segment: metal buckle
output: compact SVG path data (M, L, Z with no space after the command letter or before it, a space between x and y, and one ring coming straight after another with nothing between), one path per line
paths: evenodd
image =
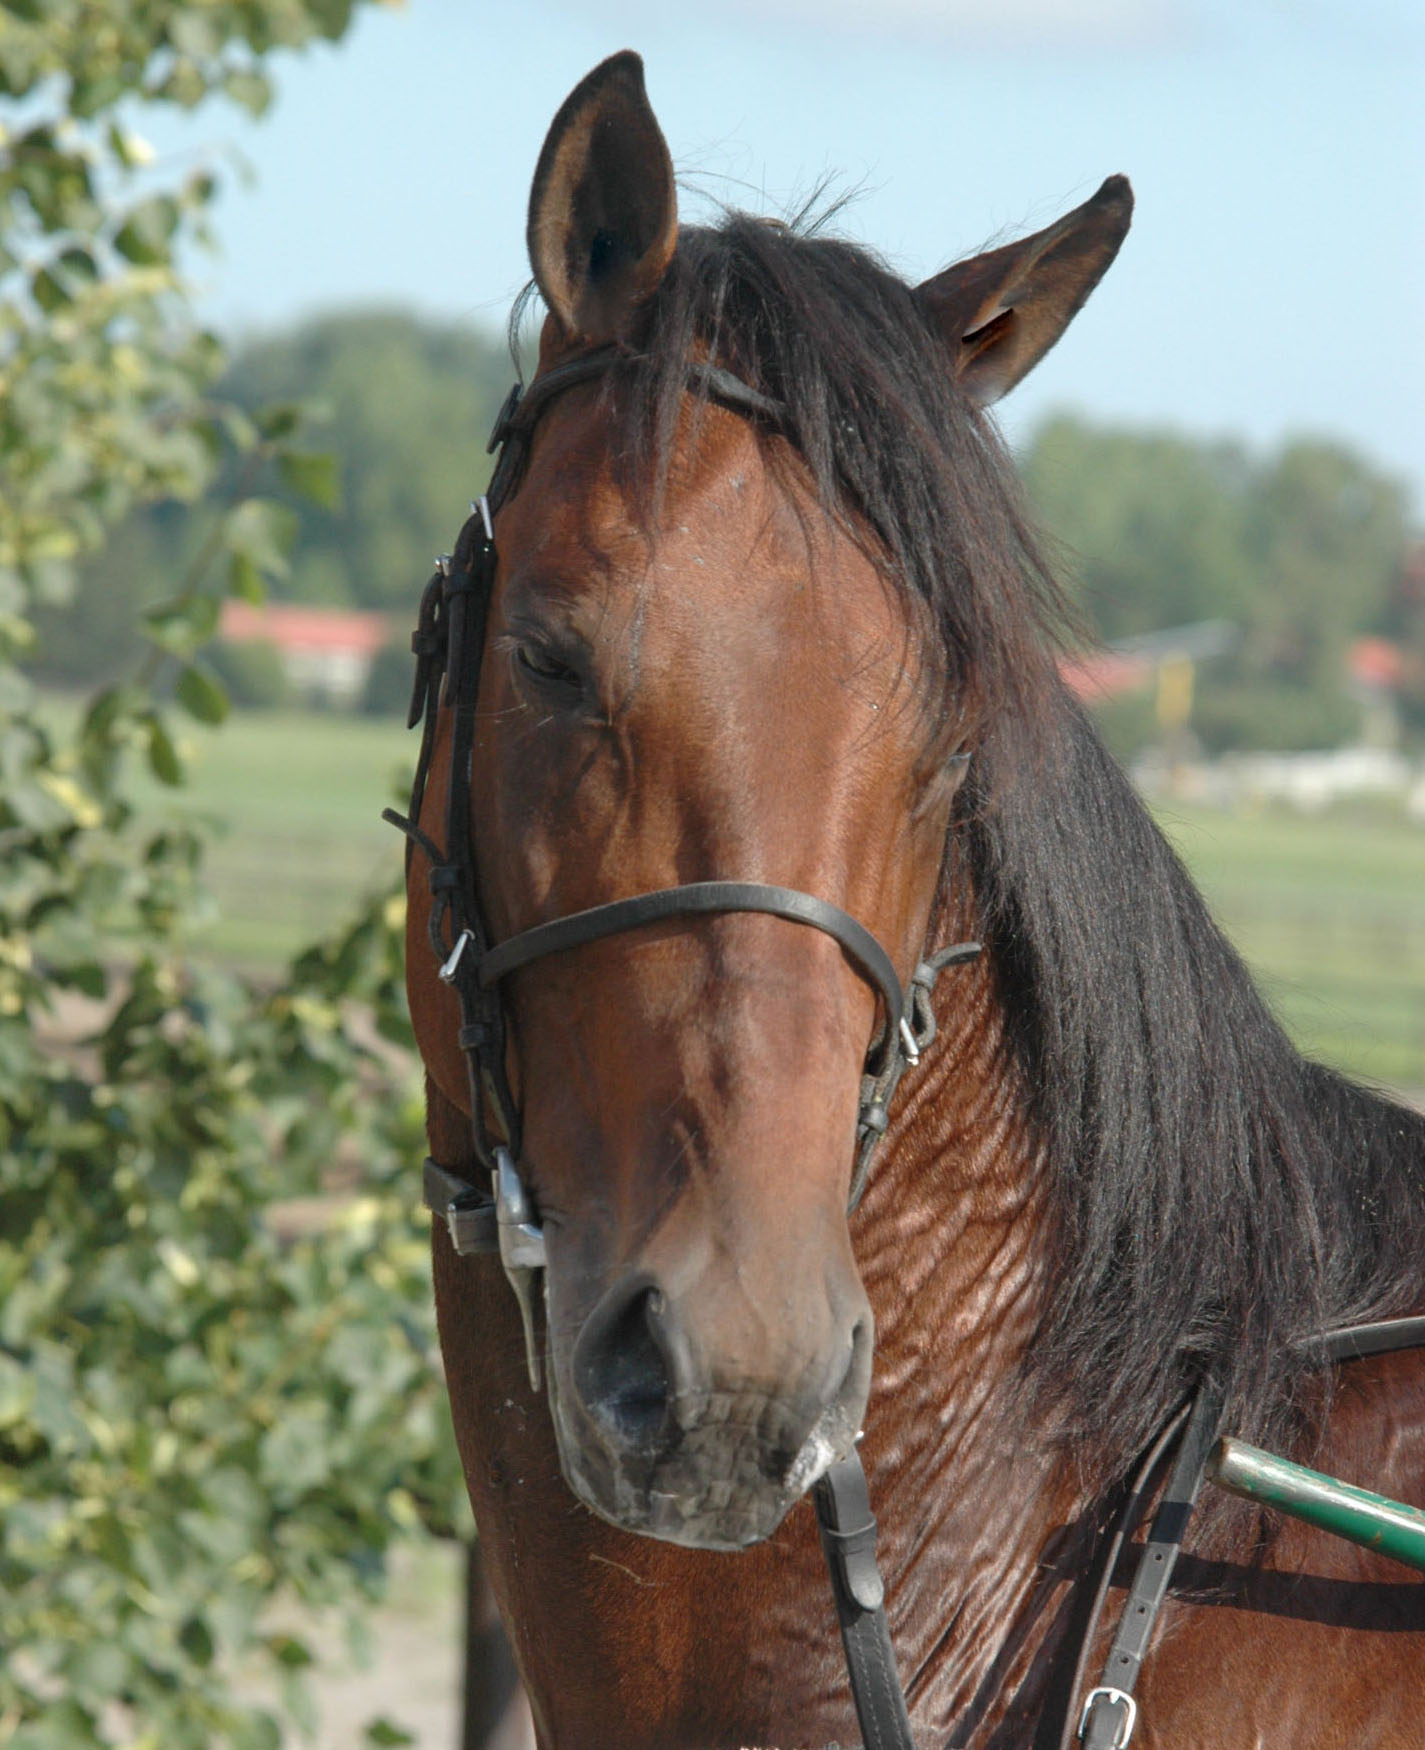
M1078 1739L1084 1740L1094 1706L1100 1698L1111 1704L1121 1704L1125 1710L1123 1719L1116 1729L1111 1750L1123 1750L1129 1743L1136 1725L1137 1707L1134 1697L1123 1690L1110 1686L1100 1686L1091 1691L1086 1699L1078 1730Z
M454 981L462 957L468 945L473 939L473 933L468 927L461 931L449 955L438 970L438 978L448 985Z
M536 1279L546 1266L546 1249L542 1228L535 1222L533 1207L508 1148L500 1146L495 1149L494 1187L497 1231L501 1261L520 1308L531 1388L537 1393L541 1385L541 1364L534 1331L533 1307Z

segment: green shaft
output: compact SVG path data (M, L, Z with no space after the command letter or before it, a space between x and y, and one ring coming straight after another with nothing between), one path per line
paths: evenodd
M1234 1494L1267 1504L1306 1523L1425 1572L1425 1511L1389 1499L1287 1461L1232 1438L1222 1438L1206 1470L1208 1479Z

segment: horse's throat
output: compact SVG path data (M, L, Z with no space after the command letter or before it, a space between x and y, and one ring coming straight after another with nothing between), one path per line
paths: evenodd
M960 994L945 1036L898 1118L880 1175L857 1218L857 1257L877 1321L876 1365L862 1451L878 1521L901 1672L917 1717L946 1733L973 1708L991 1718L1018 1692L1042 1689L1044 1650L1059 1630L1069 1588L1056 1579L1057 1559L1086 1511L1069 1458L1036 1419L1023 1363L1041 1313L1046 1257L1042 1151L1013 1083L1016 1072L983 1013L990 1000L986 984Z

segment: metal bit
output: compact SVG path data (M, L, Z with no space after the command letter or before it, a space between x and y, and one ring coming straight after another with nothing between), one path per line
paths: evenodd
M539 1277L546 1265L546 1249L542 1228L535 1223L533 1207L508 1148L498 1147L495 1151L494 1186L497 1230L502 1264L519 1306L523 1325L531 1389L537 1393L541 1387L541 1362L534 1329L533 1303Z

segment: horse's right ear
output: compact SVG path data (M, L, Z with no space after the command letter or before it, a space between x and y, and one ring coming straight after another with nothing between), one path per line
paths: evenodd
M603 343L624 335L636 307L656 289L673 254L677 231L676 194L668 148L646 97L641 57L627 50L602 62L571 92L554 119L540 155L531 191L527 236L531 264L541 294L567 340Z
M1134 199L1127 178L1113 175L1084 203L1044 231L955 265L918 287L915 295L945 339L957 379L974 400L985 406L1009 391L1056 343L1115 257L1130 225Z

